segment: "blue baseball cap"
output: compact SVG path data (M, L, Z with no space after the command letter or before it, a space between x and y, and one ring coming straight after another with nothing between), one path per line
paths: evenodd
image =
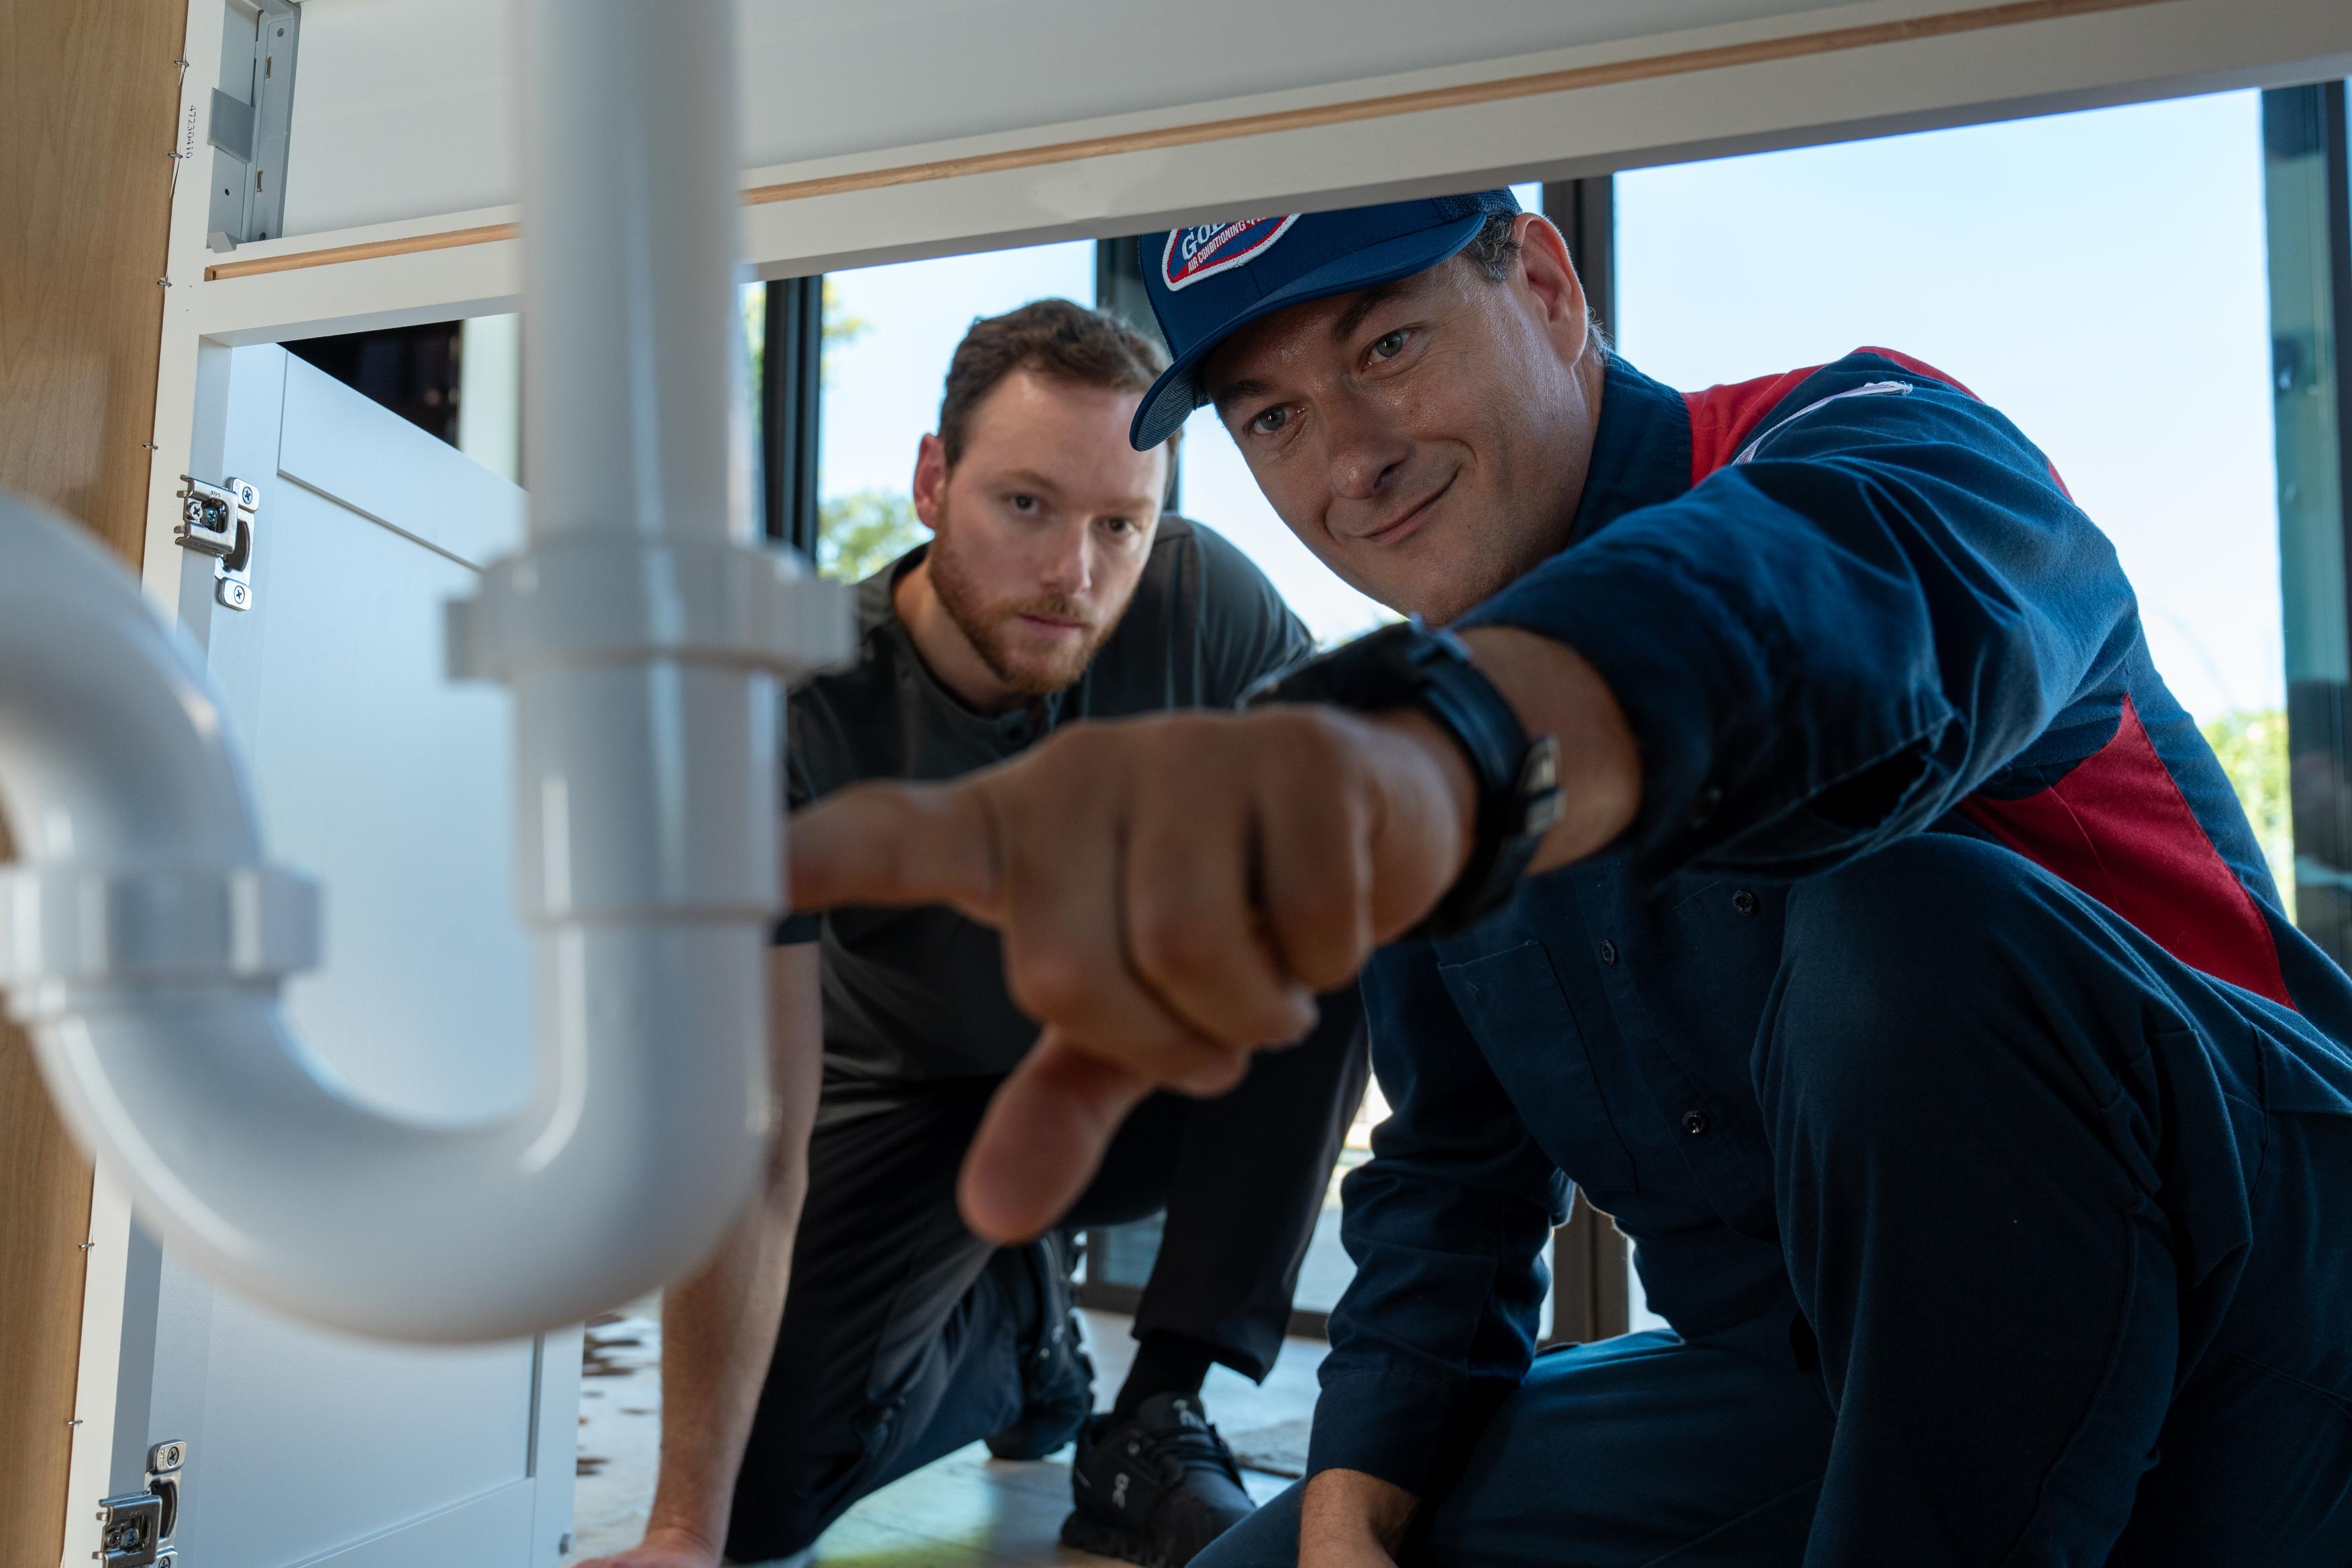
M1195 225L1138 238L1139 259L1154 314L1174 359L1144 396L1131 423L1130 440L1137 450L1149 450L1174 434L1205 398L1195 376L1200 363L1238 329L1296 304L1380 285L1427 270L1462 250L1492 216L1522 210L1507 188L1319 213Z

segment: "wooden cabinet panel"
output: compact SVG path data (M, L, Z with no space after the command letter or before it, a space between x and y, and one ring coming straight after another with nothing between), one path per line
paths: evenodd
M162 316L163 277L185 6L175 0L109 0L103 5L56 5L53 0L0 0L0 485L56 507L82 522L135 567L141 545ZM0 1563L56 1563L62 1543L90 1186L89 1169L57 1121L20 1034L0 1025Z

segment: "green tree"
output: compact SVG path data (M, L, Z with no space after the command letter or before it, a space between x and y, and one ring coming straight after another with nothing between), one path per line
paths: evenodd
M2292 920L2294 912L2292 821L2286 720L2282 710L2232 710L2206 722L2201 729L2242 805Z
M887 490L866 489L822 500L819 510L818 564L820 572L837 580L857 582L887 565L928 537L928 531L915 516L909 496ZM835 351L856 341L872 327L869 319L846 313L841 304L832 278L823 284L821 315L821 377L829 380Z
M821 376L830 376L833 351L856 341L872 327L871 320L845 313L841 307L834 280L828 276L821 287ZM749 384L755 412L763 381L766 321L765 285L755 283L742 286L738 296L749 360Z
M752 428L758 428L763 379L766 318L764 284L751 283L739 288L739 310L748 358L748 380L746 387L752 413Z
M872 328L870 319L846 313L841 305L833 278L827 277L823 282L821 291L821 378L830 377L833 351L855 342Z
M882 569L928 537L928 531L916 517L908 496L886 490L867 489L825 500L821 505L817 565L821 573L836 580L856 582Z
M820 502L818 563L820 572L837 580L857 582L893 561L927 537L906 495L869 489ZM764 375L766 300L764 284L743 286L739 300L748 353L748 387L754 424L757 427ZM869 319L848 313L842 306L833 279L828 276L822 284L820 376L829 381L836 350L855 342L873 327Z

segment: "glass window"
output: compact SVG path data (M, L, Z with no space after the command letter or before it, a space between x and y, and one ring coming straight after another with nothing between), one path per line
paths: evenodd
M2304 931L2341 964L2352 961L2352 788L2347 788L2347 665L2346 639L2346 538L2352 526L2344 481L2352 433L2345 405L2352 357L2343 327L2352 309L2352 179L2347 177L2344 82L2270 91L2263 99L2279 521L2283 563L2296 911Z
M1669 384L1688 389L1780 373L1873 343L1905 351L1957 377L2011 417L2050 457L2078 500L2111 538L2137 589L2153 658L2178 698L2201 723L2237 787L2293 913L2281 583L2275 499L2260 96L2243 92L1631 172L1615 178L1615 338L1630 362ZM1633 1327L1657 1325L1633 1281Z
M1938 366L2003 411L2050 457L2078 500L2112 539L2137 589L2155 663L2229 766L2286 896L2292 896L2259 94L2242 92L1633 172L1617 179L1618 342L1631 363L1672 385L1692 389L1823 362L1863 344L1886 344Z
M829 574L852 580L867 575L928 536L911 510L910 484L919 437L934 429L947 367L954 349L975 319L1009 310L1036 299L1057 296L1090 303L1095 289L1095 246L1081 241L864 268L827 275L824 286L823 409L821 425L819 564Z

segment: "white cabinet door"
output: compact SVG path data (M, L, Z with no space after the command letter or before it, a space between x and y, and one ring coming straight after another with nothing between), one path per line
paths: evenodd
M513 485L276 346L209 351L201 374L194 473L259 485L249 611L214 605L211 560L190 553L183 563L182 621L204 646L251 762L271 858L315 871L325 888L325 964L289 985L289 1014L300 1037L359 1096L415 1118L453 1123L497 1115L522 1100L532 1076L530 948L514 913L509 708L504 689L444 678L442 603L472 590L480 564L520 542L523 494ZM580 1355L577 1328L507 1344L457 1350L383 1346L303 1328L227 1293L143 1239L130 1266L110 1479L115 1491L138 1490L149 1445L181 1438L190 1444L176 1542L183 1568L541 1568L557 1560L570 1528Z

